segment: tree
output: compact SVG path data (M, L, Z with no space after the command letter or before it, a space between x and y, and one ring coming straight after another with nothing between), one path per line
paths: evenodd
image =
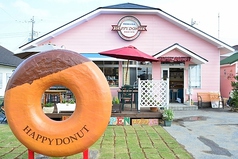
M233 89L232 88L231 97L231 102L232 110L234 111L238 109L238 75L237 75L235 76L234 77L235 81L231 81L231 85Z

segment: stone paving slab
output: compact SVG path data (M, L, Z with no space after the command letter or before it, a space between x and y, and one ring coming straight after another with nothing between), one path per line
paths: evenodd
M184 145L186 150L192 154L196 159L229 159L238 159L238 112L231 112L229 108L223 109L218 109L206 108L204 109L199 109L195 111L174 111L175 115L175 118L172 124L172 127L165 127L166 131L170 133L180 144Z

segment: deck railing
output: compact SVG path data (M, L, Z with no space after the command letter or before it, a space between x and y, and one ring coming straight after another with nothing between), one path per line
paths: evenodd
M168 80L142 80L138 79L138 111L140 111L140 108L143 107L167 107L169 102L168 99L169 88L168 87Z

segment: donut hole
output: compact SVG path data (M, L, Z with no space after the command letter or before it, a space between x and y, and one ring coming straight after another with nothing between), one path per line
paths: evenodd
M42 109L46 116L53 120L59 121L64 120L65 120L71 116L73 114L76 107L76 100L74 95L72 91L68 88L64 86L60 85L54 85L45 90L43 94L42 95Z

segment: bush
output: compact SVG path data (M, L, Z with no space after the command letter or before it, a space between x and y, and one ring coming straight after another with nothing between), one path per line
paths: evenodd
M230 101L231 104L230 105L234 108L238 108L238 75L237 75L233 78L236 80L231 82L232 89L233 87L231 97L231 103Z

